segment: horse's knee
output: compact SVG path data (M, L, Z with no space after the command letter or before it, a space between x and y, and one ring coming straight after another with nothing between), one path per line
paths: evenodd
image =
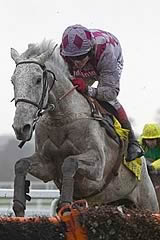
M78 161L76 159L70 158L66 158L68 159L65 159L62 166L62 170L63 176L68 176L73 177L75 174L78 168Z
M28 169L30 165L30 163L28 159L21 159L17 161L15 165L15 174L26 174Z

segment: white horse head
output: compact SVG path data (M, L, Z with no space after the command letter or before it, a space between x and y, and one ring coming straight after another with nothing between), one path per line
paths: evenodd
M53 42L49 40L48 41L44 40L41 44L29 44L28 48L25 52L20 55L15 49L11 48L11 56L16 64L16 68L12 77L12 82L14 86L14 96L15 100L16 110L13 126L16 135L19 140L27 141L31 138L37 118L41 114L42 110L47 109L49 102L56 105L56 100L73 86L70 80L70 74L68 68L60 54L60 48Z

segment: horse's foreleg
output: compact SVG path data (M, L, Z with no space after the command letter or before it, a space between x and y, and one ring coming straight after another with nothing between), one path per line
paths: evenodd
M64 203L66 202L71 203L73 199L74 185L74 177L76 173L77 172L83 176L85 176L89 179L95 181L95 185L97 185L97 180L98 182L98 186L101 184L103 175L104 167L103 168L104 164L103 161L104 161L103 156L100 161L100 156L101 156L98 152L98 151L91 150L83 154L72 156L70 156L64 160L62 167L63 180L62 185L61 192L60 203Z
M14 188L14 192L13 205L13 209L15 213L16 216L24 216L25 211L26 207L26 198L25 183L26 175L28 171L30 165L30 161L27 157L26 159L20 159L20 160L16 162L15 167L15 171Z
M67 203L71 203L73 200L74 182L74 176L78 168L78 163L76 159L70 158L66 158L62 166L62 170L63 178L62 187L61 191L60 204Z

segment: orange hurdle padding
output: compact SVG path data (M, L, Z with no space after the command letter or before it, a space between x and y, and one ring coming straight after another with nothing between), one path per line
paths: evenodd
M26 223L31 222L40 223L42 219L43 218L37 217L0 217L0 222L17 222ZM55 224L59 224L61 220L58 216L54 217L51 217L47 218L47 222L48 221Z
M80 214L88 208L88 204L87 204L86 200L78 200L80 201L75 201L73 204L64 206L63 209L62 207L58 213L59 218L64 222L65 222L67 226L67 230L66 234L67 240L88 240L87 231L85 227L80 224L79 220ZM67 212L67 215L64 214Z
M66 225L67 226L66 239L69 240L88 240L87 231L85 227L83 226L81 226L79 219L82 213L88 209L88 205L86 200L77 200L79 201L75 201L73 204L69 204L61 208L57 215L58 216L46 218L48 219L46 220L54 224L58 224L63 221ZM26 223L31 222L40 223L42 219L41 217L0 217L0 222L17 222Z

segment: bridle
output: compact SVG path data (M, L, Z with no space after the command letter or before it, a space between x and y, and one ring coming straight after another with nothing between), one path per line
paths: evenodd
M23 98L15 99L15 106L16 106L18 102L23 102L28 103L37 107L38 108L36 116L39 117L41 114L43 109L45 109L48 107L43 107L44 103L44 101L47 91L48 87L47 74L48 72L52 74L53 75L53 79L52 84L49 90L49 93L52 88L54 84L56 79L55 75L52 71L47 69L46 66L39 63L35 61L22 61L16 64L16 68L18 65L32 63L36 64L40 66L43 72L43 76L42 78L43 82L43 86L42 95L40 100L38 104L37 103L25 98Z
M43 107L44 103L44 99L45 99L48 87L47 74L47 73L51 73L53 76L53 80L51 86L48 91L48 93L50 92L55 82L56 78L55 73L50 70L47 69L46 66L39 63L35 61L21 61L16 64L16 68L18 65L32 63L36 64L40 66L43 72L43 76L42 78L43 82L43 86L42 95L40 100L38 104L37 103L25 98L21 98L15 99L15 107L19 101L20 102L28 103L37 107L38 110L37 111L35 119L34 118L32 125L34 131L35 127L35 126L39 118L42 114L42 111L45 110L54 110L55 108L55 106L51 104L52 105ZM22 141L18 146L21 148L22 148L26 141ZM12 101L14 100L13 98Z
M36 61L32 61L28 60L30 61L22 61L17 63L16 66L17 67L18 65L32 63L39 65L43 71L43 79L42 77L43 82L43 86L42 95L40 100L38 104L37 103L25 98L21 98L15 99L14 97L11 101L15 100L15 107L19 101L20 102L28 103L37 107L38 111L37 109L36 117L34 119L32 125L34 131L35 127L35 126L37 122L38 121L40 116L42 116L45 112L50 111L54 111L56 107L54 104L50 104L45 107L43 106L44 104L44 99L45 99L48 87L47 74L47 73L51 73L53 76L53 80L51 86L48 91L48 93L50 92L55 82L55 80L57 80L55 75L52 71L47 69L46 66L41 64ZM76 85L66 93L60 97L57 101L57 103L58 103L75 89L77 88L77 85ZM18 146L21 148L22 148L26 141L22 141Z

